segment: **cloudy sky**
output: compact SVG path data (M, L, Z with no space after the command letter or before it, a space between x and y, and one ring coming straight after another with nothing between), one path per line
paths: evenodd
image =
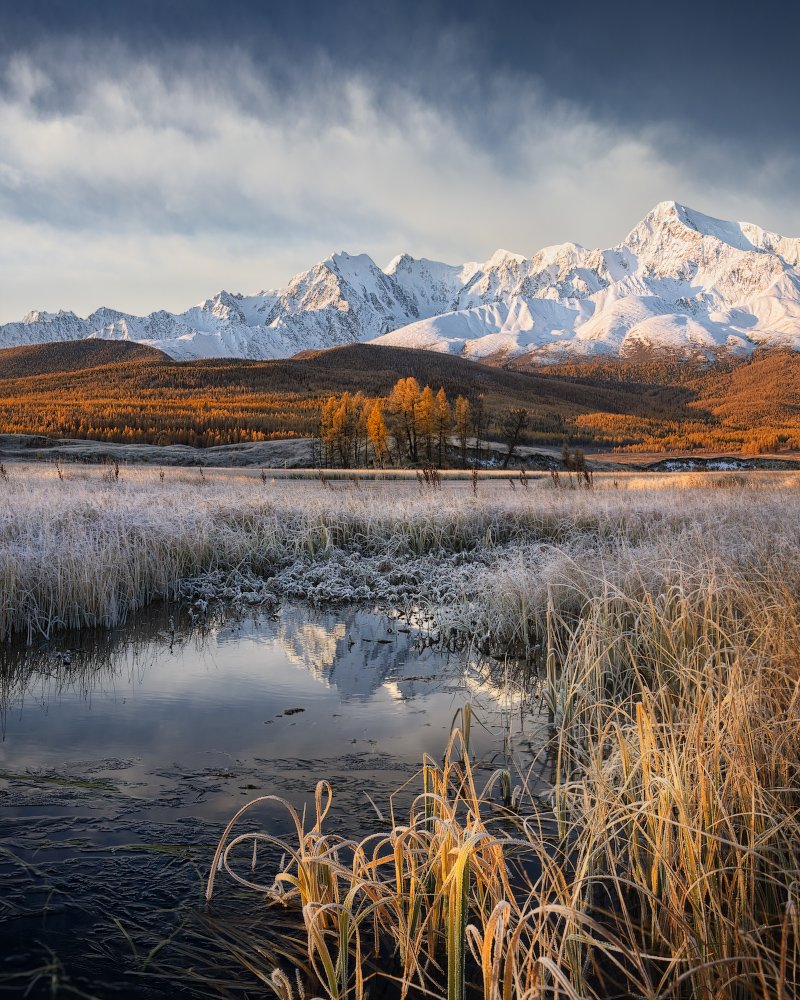
M0 322L21 318L29 309L71 308L83 316L102 304L144 314L156 308L182 309L222 289L251 292L275 286L337 249L370 253L382 266L399 251L457 262L488 257L498 246L529 255L545 244L571 239L589 246L612 246L659 200L676 199L710 214L752 221L787 235L800 235L800 132L796 48L800 27L799 7L783 3L694 3L484 2L325 0L0 0Z

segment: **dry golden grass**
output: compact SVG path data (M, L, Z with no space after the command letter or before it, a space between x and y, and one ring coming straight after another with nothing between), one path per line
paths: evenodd
M258 889L296 909L305 931L313 988L332 998L364 996L376 978L389 977L400 995L501 998L612 997L789 1000L800 987L800 616L800 503L794 479L696 481L696 477L630 491L617 485L589 493L540 487L525 522L528 542L481 577L471 600L436 612L441 628L463 627L527 656L538 677L551 722L549 787L522 782L512 797L510 773L496 773L484 788L477 787L468 752L468 714L440 764L426 757L419 777L420 793L406 816L392 815L384 833L357 844L324 833L323 819L331 789L319 786L317 823L307 832L298 820L296 843L283 845L289 860L273 885ZM235 834L232 823L220 842L208 887L211 894L218 865L243 878L233 858L262 834ZM284 1000L298 992L286 972L276 972L270 983Z

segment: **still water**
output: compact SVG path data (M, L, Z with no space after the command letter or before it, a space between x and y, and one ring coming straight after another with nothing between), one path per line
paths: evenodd
M513 754L522 767L533 759L542 733L538 709L508 679L505 666L430 647L425 634L386 614L355 609L320 612L288 605L271 614L235 615L221 612L202 625L174 624L169 609L153 609L120 631L71 634L33 648L5 646L0 659L0 994L115 997L250 995L246 976L224 986L181 976L181 962L194 966L178 946L188 914L198 910L214 845L228 819L246 800L275 793L300 808L312 801L316 781L329 778L336 797L326 828L358 837L374 830L392 792L417 771L424 751L440 758L458 708L469 701L480 723L473 726L472 752L487 775ZM261 826L279 834L289 830L285 813L272 806L257 814ZM158 961L146 962L147 952L169 936L174 942L158 951Z

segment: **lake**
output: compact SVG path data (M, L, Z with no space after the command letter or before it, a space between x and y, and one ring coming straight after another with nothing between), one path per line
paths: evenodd
M226 822L243 803L261 794L279 794L298 808L311 803L316 782L325 777L334 786L334 805L326 826L331 831L360 837L378 828L394 791L417 772L424 751L441 758L457 710L469 701L475 713L471 745L478 773L498 769L510 753L525 768L545 737L538 705L509 680L507 666L460 651L442 650L425 631L387 613L353 608L320 611L288 604L271 613L237 613L223 609L199 622L166 607L154 607L119 630L71 633L35 646L6 645L0 653L0 874L0 991L38 996L248 996L247 972L203 944L208 928L201 901L211 855ZM285 810L271 805L257 813L260 826L278 835L290 831ZM234 918L234 907L226 909L224 876L218 922ZM169 937L171 942L146 963L147 953ZM238 898L238 916L251 904Z

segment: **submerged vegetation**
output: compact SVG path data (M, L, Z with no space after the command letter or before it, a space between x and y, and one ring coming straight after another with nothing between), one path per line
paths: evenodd
M361 998L382 980L400 995L501 998L578 997L785 998L797 995L800 974L800 478L787 474L659 476L595 475L589 482L572 473L507 482L374 484L277 482L241 476L123 470L115 477L96 471L14 467L0 484L0 589L3 632L37 634L66 625L115 624L146 601L175 595L188 585L204 602L222 593L257 600L286 593L314 600L368 598L426 617L432 641L445 644L458 635L488 655L516 657L529 672L550 721L550 738L533 768L518 772L511 761L479 781L469 746L470 712L464 712L442 762L425 756L416 787L403 787L389 807L379 802L384 831L359 843L324 829L333 790L322 780L312 823L291 811L296 837L277 844L286 857L277 872L262 871L259 847L277 840L254 825L250 806L234 817L214 857L208 888L212 903L225 888L224 870L253 891L253 906L286 905L302 935L301 984L288 964L276 969L241 941L236 955L284 1000L303 994Z

